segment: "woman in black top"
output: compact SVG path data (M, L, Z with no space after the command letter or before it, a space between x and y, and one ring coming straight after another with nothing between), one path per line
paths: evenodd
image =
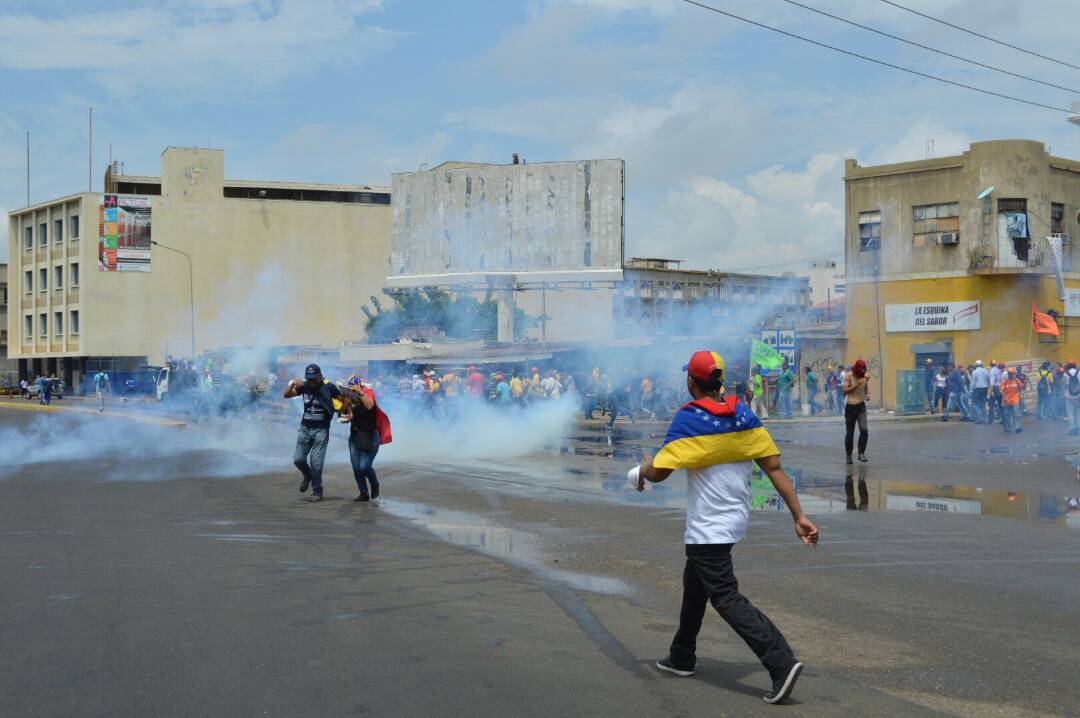
M373 468L373 463L380 445L380 436L377 425L377 409L373 396L363 387L342 391L341 420L352 423L348 443L350 459L359 493L354 502L366 502L379 496L380 488L376 473Z

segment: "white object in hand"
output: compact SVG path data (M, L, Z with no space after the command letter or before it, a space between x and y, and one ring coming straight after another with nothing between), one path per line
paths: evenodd
M627 476L628 481L634 488L639 490L640 472L640 465L637 465L628 471Z

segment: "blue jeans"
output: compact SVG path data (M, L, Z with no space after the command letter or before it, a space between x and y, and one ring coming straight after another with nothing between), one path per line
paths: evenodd
M942 418L947 419L954 407L956 408L963 418L967 418L967 413L964 409L962 395L960 392L950 392L948 398Z
M818 392L817 387L811 387L808 391L808 402L810 407L810 411L812 415L818 412L820 408L816 403L815 398Z
M792 391L789 387L779 392L779 412L781 418L792 418L792 410L791 395Z
M1020 421L1020 404L1003 405L1003 416L1002 421L1003 429L1008 432L1014 431L1021 428Z
M986 418L987 406L986 404L987 400L988 388L976 388L972 390L972 414L971 418L978 423L989 423Z
M371 450L362 450L358 448L355 433L351 431L349 436L348 443L350 459L356 483L361 494L369 494L368 484L372 492L377 491L379 484L376 473L372 467L380 445L380 437L377 431L373 435Z
M329 437L329 427L311 427L301 426L298 432L296 445L293 457L293 462L305 478L310 480L313 495L321 496L323 492L322 474Z

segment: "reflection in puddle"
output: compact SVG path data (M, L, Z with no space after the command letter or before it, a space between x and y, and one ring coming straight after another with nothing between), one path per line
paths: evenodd
M391 514L414 521L431 533L444 541L469 548L537 573L546 578L564 583L578 589L604 594L629 594L630 586L621 580L589 574L553 569L545 564L535 536L529 533L496 525L477 515L465 512L439 509L416 503L389 500L382 503L381 508Z

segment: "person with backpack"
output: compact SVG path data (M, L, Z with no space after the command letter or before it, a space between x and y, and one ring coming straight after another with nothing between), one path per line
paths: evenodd
M1069 434L1073 436L1080 436L1080 370L1075 359L1070 359L1064 373L1064 396L1068 413L1070 430Z
M93 381L95 389L95 393L99 404L99 412L104 412L104 402L105 394L109 391L110 385L110 381L108 373L100 371L95 374Z
M1036 374L1037 390L1037 407L1036 418L1040 421L1051 418L1052 400L1051 401L1054 375L1050 361L1044 361Z

